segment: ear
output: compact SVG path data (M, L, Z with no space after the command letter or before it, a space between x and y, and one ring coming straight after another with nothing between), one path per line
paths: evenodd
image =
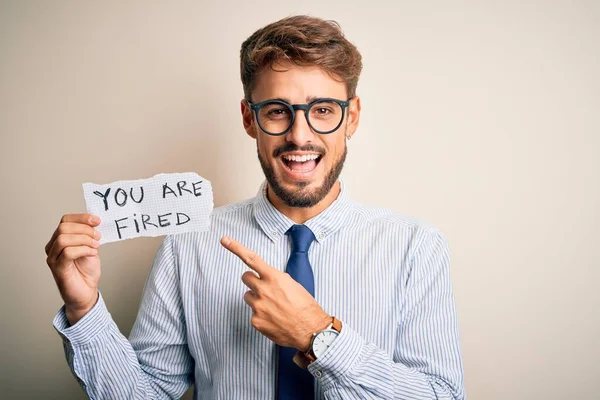
M360 118L361 106L360 97L356 96L351 99L351 100L347 110L348 117L347 128L346 134L348 138L352 136L355 132L358 127Z
M243 125L246 132L251 138L256 139L257 135L256 133L255 126L253 123L254 119L253 116L253 112L247 100L243 99L241 102L241 110Z

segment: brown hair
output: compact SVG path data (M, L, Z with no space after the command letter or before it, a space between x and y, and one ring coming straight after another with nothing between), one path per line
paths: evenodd
M256 76L266 65L273 69L273 64L278 61L285 60L300 66L319 66L335 79L346 83L349 98L354 96L362 67L361 56L356 47L346 39L339 25L334 21L327 21L319 18L302 15L288 17L270 24L260 29L245 40L241 47L240 56L241 77L245 98L250 102Z

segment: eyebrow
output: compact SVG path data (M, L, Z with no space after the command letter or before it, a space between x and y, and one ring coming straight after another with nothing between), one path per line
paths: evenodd
M316 100L321 99L326 97L314 96L307 96L305 102L306 100L306 104L308 104ZM274 98L270 100L277 100L285 102L289 104L293 104L292 103L288 98L277 97L279 98Z

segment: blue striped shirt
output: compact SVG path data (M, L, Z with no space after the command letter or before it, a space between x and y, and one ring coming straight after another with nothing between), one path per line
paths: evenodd
M94 308L73 326L69 326L63 307L55 317L54 326L62 337L68 364L90 399L153 399L178 398L195 382L195 399L273 399L275 394L277 359L276 345L252 327L250 321L252 312L242 299L247 288L240 277L249 268L218 242L226 234L255 251L271 266L284 270L292 244L284 233L295 223L275 209L266 197L264 182L256 198L214 209L209 231L167 236L158 250L146 283L138 316L128 340L122 335L106 308L101 295ZM438 230L390 211L366 207L350 200L342 184L341 194L327 209L305 223L317 237L309 251L309 259L314 271L316 300L326 312L342 321L342 332L326 352L308 367L315 380L316 399L465 399L465 393L455 304L449 273L449 253L447 241Z

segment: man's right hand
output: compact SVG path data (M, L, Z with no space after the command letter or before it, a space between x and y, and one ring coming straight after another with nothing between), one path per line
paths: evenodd
M65 304L65 310L68 321L72 326L80 319L96 304L98 297L98 285L101 273L101 263L98 253L100 233L95 227L100 224L100 217L88 214L68 214L63 216L57 228L45 248L47 256L47 263L51 270Z

